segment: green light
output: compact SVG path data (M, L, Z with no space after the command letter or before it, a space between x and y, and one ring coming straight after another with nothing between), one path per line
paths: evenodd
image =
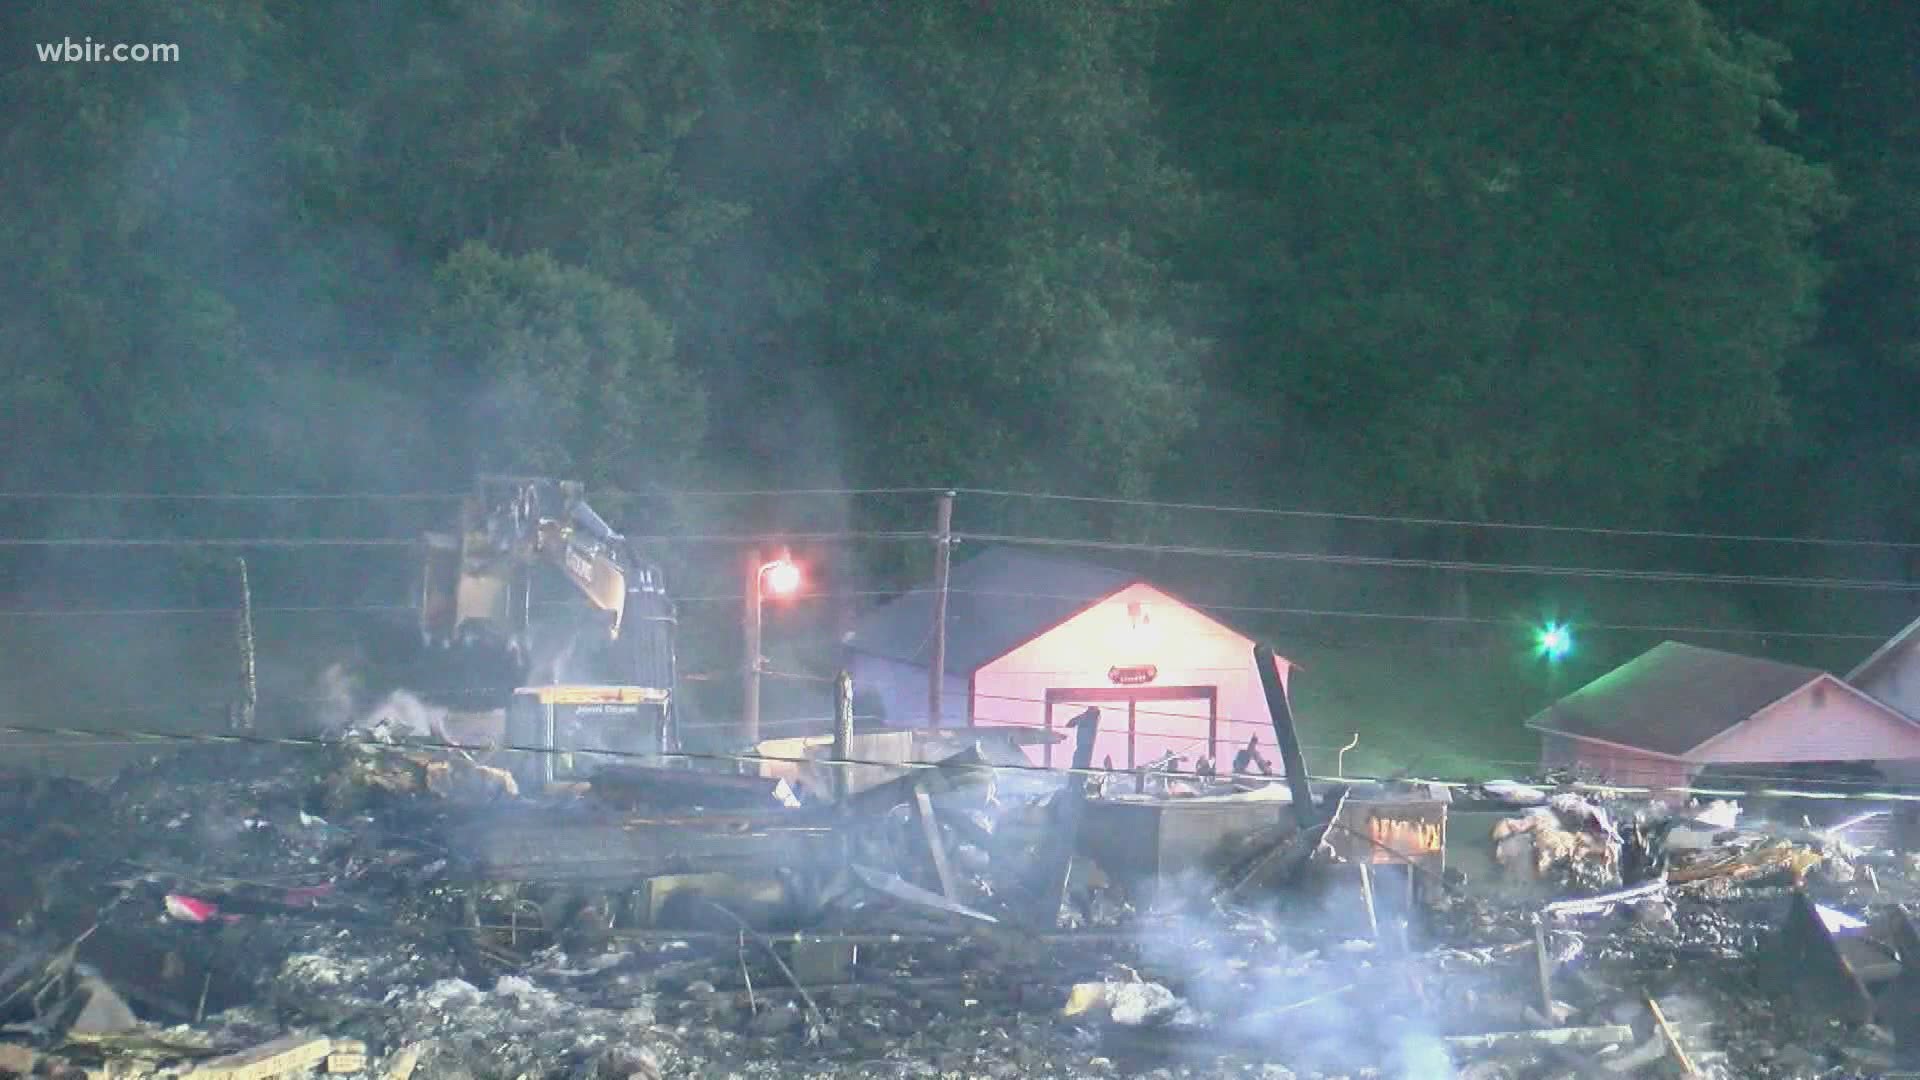
M1571 651L1572 641L1570 630L1562 624L1548 624L1537 636L1538 650L1550 660L1558 660Z

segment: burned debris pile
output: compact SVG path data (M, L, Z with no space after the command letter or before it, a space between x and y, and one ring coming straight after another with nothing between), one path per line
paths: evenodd
M1908 858L1852 842L1851 822L1830 829L1739 822L1735 804L1671 807L1553 788L1506 788L1440 802L1429 791L1260 784L1195 774L1175 784L1088 784L1086 775L993 768L1001 753L974 744L846 777L749 760L727 770L628 764L536 791L476 756L443 747L347 740L321 747L212 743L152 760L101 786L37 777L0 783L6 880L0 962L0 1075L265 1077L314 1073L387 1077L954 1076L1826 1077L1878 1075L1911 1058L1920 1009L1920 943L1907 910L1917 876Z

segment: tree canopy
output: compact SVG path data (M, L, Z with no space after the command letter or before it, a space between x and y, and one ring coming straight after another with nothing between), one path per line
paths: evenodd
M1193 497L1489 517L1744 523L1764 505L1777 531L1816 524L1835 496L1770 490L1757 476L1814 476L1844 455L1890 485L1920 473L1905 397L1917 386L1920 153L1912 148L1916 66L1885 5L1736 0L1330 2L1017 0L544 6L505 0L306 6L214 0L195 5L101 7L84 30L97 39L180 42L175 64L59 64L18 49L2 69L0 377L13 488L449 489L483 468L542 468L629 490L713 483L990 486L1134 497ZM11 40L53 42L77 32L67 4L41 0L8 13ZM1867 529L1912 528L1907 501L1864 490L1843 496ZM1055 521L1102 529L1115 523L1075 509Z

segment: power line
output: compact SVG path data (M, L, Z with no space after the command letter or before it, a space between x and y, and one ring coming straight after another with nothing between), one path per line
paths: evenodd
M1182 603L1203 612L1519 628L1520 621L1493 617L1283 606ZM1572 628L1585 632L1689 634L1820 640L1884 641L1886 634L1761 629L1670 624L1574 623ZM236 607L152 607L148 608L36 608L0 609L0 618L78 618L234 616ZM255 605L254 614L394 613L418 610L410 604L341 604L333 605ZM900 590L822 590L802 592L783 601L898 598L903 596L932 594L932 588ZM1042 599L1093 605L1107 601L1105 596L952 588L950 594L1015 599ZM745 594L700 594L674 597L676 604L734 604L745 600Z
M1111 497L1085 496L978 488L957 488L956 493L993 497L1130 507L1142 509L1211 512L1229 514L1432 527L1541 532L1623 537L1907 549L1920 549L1920 542L1728 533L1494 521L1422 516L1257 507L1200 503L1169 502Z
M0 491L0 500L27 501L104 502L440 502L458 501L469 497L472 492L372 492L316 493L283 492L261 493L233 492L56 492ZM664 489L653 491L594 490L592 497L610 500L752 497L857 497L899 495L931 495L952 489L935 487L896 487L840 488L818 487L812 488L754 489Z
M1841 589L1849 591L1920 592L1920 582L1900 582L1887 580L1728 574L1705 572L1515 564L1231 548L999 534L955 532L955 539L1000 544L1260 561L1285 561L1347 566L1659 582Z
M208 538L174 537L150 538L109 537L58 537L30 538L0 538L0 547L63 548L306 548L315 547L348 548L419 547L423 541L416 537L324 538L273 537L265 538ZM671 545L695 543L738 544L826 543L856 541L931 540L930 531L827 531L748 534L662 534L628 537L631 541L648 544Z
M0 538L0 547L58 548L63 547L120 548L341 548L413 547L421 544L418 538L139 538L113 537L49 537L45 538Z
M297 493L111 492L46 492L10 491L0 493L0 500L82 502L407 502L456 501L467 496L459 493L411 492Z
M1486 617L1311 608L1244 605L1187 604L1200 611L1262 614L1513 627L1521 626L1517 620ZM1652 624L1575 623L1572 628L1584 631L1717 634L1743 636L1884 641L1886 634L1764 630ZM962 589L949 589L951 593L1012 598L1040 598L1093 603L1103 598L1085 598L1066 595Z
M956 541L1256 561L1282 561L1353 567L1480 573L1661 583L1823 589L1863 592L1920 592L1920 582L1823 577L1809 577L1481 562L1313 552L1266 550L987 533L954 532ZM0 547L241 548L385 548L418 546L418 538L119 538L60 537L54 538L0 538ZM628 537L636 543L660 545L713 544L796 544L931 541L932 533L923 530L857 531L665 534Z
M686 498L926 496L948 491L984 497L1113 506L1162 511L1202 512L1244 516L1352 522L1404 526L1701 541L1920 550L1920 542L1838 537L1816 537L1687 530L1570 525L1502 520L1486 521L1446 517L1152 500L976 487L890 487L738 488L734 489L663 489L652 491L599 490L594 497L611 501ZM349 492L345 493L251 492L56 492L0 491L0 500L88 502L263 502L271 503L452 502L468 497L466 492Z
M955 540L1000 544L1258 561L1283 561L1354 567L1440 571L1651 582L1822 589L1873 592L1920 592L1920 582L1841 578L1727 574L1710 572L1472 562L1314 552L1280 551L1003 534L955 532ZM418 538L0 538L0 547L240 548L385 548L418 546ZM933 534L919 530L762 533L656 534L628 538L636 542L657 545L712 544L803 544L859 541L894 542L931 540Z

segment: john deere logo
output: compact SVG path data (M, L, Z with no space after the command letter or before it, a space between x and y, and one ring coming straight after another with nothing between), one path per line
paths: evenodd
M1140 685L1150 683L1157 678L1157 667L1153 665L1137 665L1135 666L1118 666L1110 668L1108 675L1110 681L1117 685Z

